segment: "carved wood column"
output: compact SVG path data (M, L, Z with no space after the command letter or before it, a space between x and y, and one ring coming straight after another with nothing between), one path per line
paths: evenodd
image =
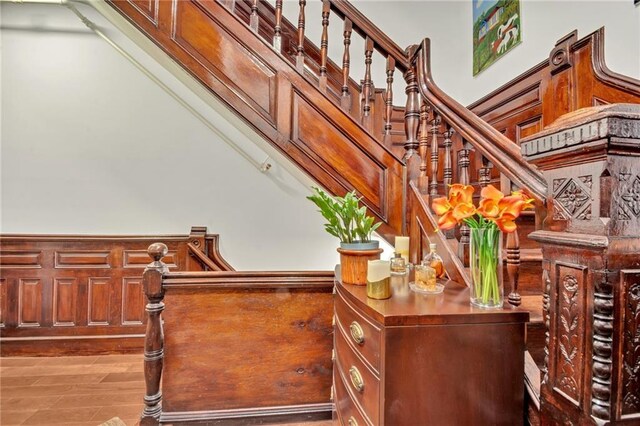
M146 388L144 399L145 406L141 418L141 425L157 425L160 419L162 394L160 386L163 367L164 351L164 339L161 318L161 314L164 309L164 290L162 286L162 275L168 271L168 267L160 260L169 253L167 246L162 243L154 243L148 247L148 254L154 261L147 266L143 274L143 288L148 302L146 306L147 318L147 325L145 337L144 356L144 372Z
M541 415L543 424L631 424L640 421L640 105L618 104L583 109L567 115L546 130L521 141L522 154L543 171L548 184L547 212L542 229L530 234L531 238L541 243L543 251L544 313L547 330L544 379L541 388Z

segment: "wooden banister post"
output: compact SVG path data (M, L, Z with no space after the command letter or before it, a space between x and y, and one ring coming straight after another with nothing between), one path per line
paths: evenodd
M342 75L343 79L341 91L341 106L346 111L351 111L351 95L349 89L350 56L350 49L352 29L352 22L347 18L344 19L343 42L344 46Z
M547 214L541 229L529 234L530 238L541 243L543 252L544 310L548 336L545 345L545 374L541 389L541 424L628 424L640 418L640 258L638 254L640 243L640 105L620 104L588 108L566 115L542 132L521 140L521 149L526 159L542 169L548 188L546 203Z
M282 16L283 0L276 0L275 11L275 22L273 42L273 47L277 52L281 52L282 48Z
M304 73L304 64L305 60L304 53L305 27L305 12L306 0L299 0L299 12L298 21L296 57L296 68L300 73Z
M507 233L505 249L506 255L507 274L510 285L510 292L508 296L508 302L514 306L519 306L521 303L521 297L518 292L520 261L520 246L519 237L517 231Z
M168 252L167 246L162 243L154 243L148 247L148 254L153 260L145 269L143 275L143 287L147 301L146 307L147 317L144 351L144 372L146 389L144 399L145 406L141 418L141 425L157 425L160 419L162 394L160 384L162 374L164 353L163 352L164 342L161 318L161 314L164 309L164 290L162 286L162 275L168 271L167 267L161 260Z
M404 118L404 124L406 140L404 144L405 152L403 159L404 165L402 209L403 213L403 235L407 235L408 224L407 223L409 211L411 207L408 204L408 189L409 183L415 180L419 177L421 159L417 151L419 146L418 133L420 117L420 100L415 70L412 66L404 72L403 76L407 85L405 90L406 96L406 104ZM406 51L408 57L413 56L418 46L410 46Z
M319 87L322 92L326 92L327 88L327 77L328 33L329 19L331 8L330 0L322 0L322 30L320 46L321 60L319 71Z

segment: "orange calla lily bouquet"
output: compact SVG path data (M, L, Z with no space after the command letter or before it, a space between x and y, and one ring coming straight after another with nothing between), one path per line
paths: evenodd
M463 220L471 228L486 228L496 226L502 231L508 233L515 231L516 227L515 221L522 211L529 208L533 208L533 199L528 197L523 191L515 191L510 196L506 196L491 184L481 190L481 200L478 207L474 206L472 197L474 189L471 185L453 184L449 190L449 196L433 199L432 206L435 213L440 216L438 223L440 229L445 230L452 229Z
M472 281L471 296L471 303L483 307L501 307L503 302L502 273L500 231L508 233L516 231L515 221L525 209L533 208L534 200L521 191L517 191L507 196L490 184L481 190L481 199L477 207L473 204L473 196L474 188L469 185L455 184L450 186L448 197L437 198L433 200L432 207L435 213L439 215L438 225L440 229L447 230L451 229L461 222L467 223L471 231L470 254L470 269Z

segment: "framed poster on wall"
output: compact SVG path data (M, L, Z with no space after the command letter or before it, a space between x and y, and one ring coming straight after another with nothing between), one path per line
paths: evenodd
M473 76L487 68L510 50L521 42L521 27L520 0L472 0L473 14Z

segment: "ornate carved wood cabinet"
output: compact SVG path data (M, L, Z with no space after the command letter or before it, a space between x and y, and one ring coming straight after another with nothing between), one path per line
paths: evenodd
M544 314L546 327L545 368L541 391L541 415L543 424L640 424L640 105L618 104L583 109L567 115L543 132L522 140L522 153L543 170L548 183L547 212L542 229L529 235L543 245Z
M510 425L523 424L524 329L529 313L514 309L486 311L470 307L468 289L450 281L443 294L435 296L419 295L409 290L407 278L392 277L393 297L386 300L367 299L365 286L342 285L337 279L335 301L335 324L334 397L337 419L344 425L354 426L375 425L441 425L445 424Z

